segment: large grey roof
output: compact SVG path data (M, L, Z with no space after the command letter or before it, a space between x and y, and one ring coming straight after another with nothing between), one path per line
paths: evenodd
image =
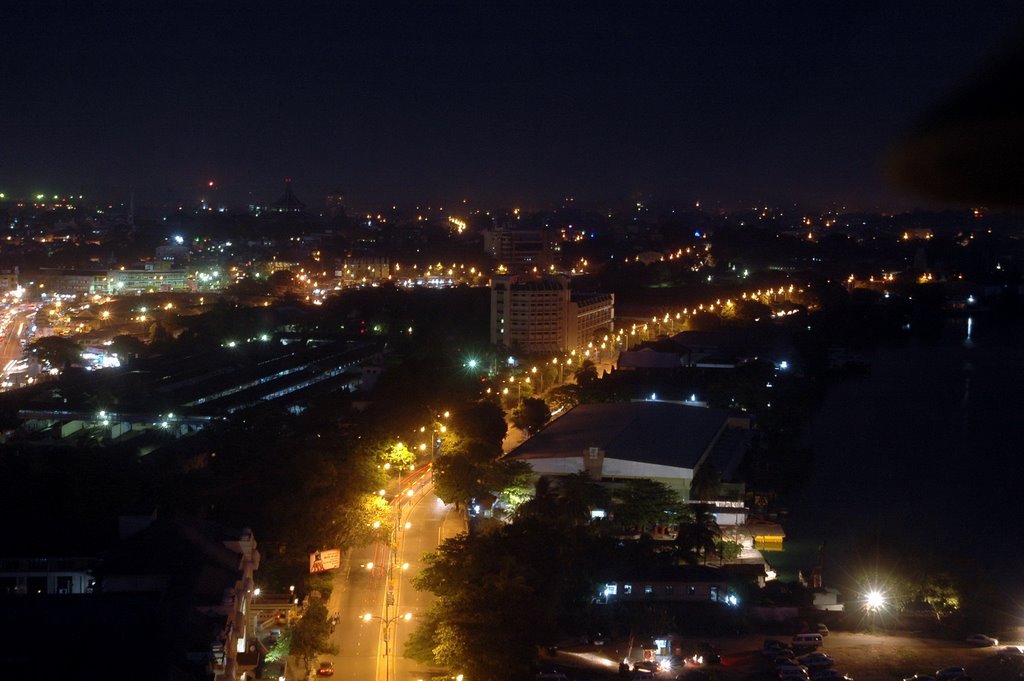
M666 402L642 401L643 402L588 404L575 407L510 453L514 458L548 458L583 455L590 447L600 447L608 458L693 469L729 417L727 411Z

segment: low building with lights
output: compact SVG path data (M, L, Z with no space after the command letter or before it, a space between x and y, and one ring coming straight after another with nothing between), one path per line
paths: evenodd
M734 606L739 602L736 594L749 586L764 587L766 575L760 565L728 565L717 567L698 565L676 565L654 566L638 566L627 574L622 574L617 580L604 584L596 598L597 603L666 602L711 603Z
M152 263L147 263L141 268L127 268L108 271L105 282L106 290L92 292L116 295L133 293L138 294L156 292L174 292L189 291L193 289L186 270L172 268L169 262L161 261Z
M496 275L491 282L490 342L519 352L530 353L566 352L584 345L598 336L610 333L614 328L614 294L582 293L572 292L569 287L570 278L563 276L540 276Z
M507 455L528 463L537 476L561 476L585 472L594 480L611 485L634 479L650 479L663 483L676 491L682 500L689 500L693 474L707 461L720 459L717 450L720 445L734 447L736 436L749 437L750 421L748 417L734 415L727 411L662 401L640 401L627 403L580 404L556 420Z
M364 256L362 257L348 257L341 261L335 272L335 277L341 280L344 284L365 283L377 283L391 278L391 267L389 258L380 256Z
M18 266L13 268L0 270L0 292L15 291L19 285L18 275L19 277L19 270Z

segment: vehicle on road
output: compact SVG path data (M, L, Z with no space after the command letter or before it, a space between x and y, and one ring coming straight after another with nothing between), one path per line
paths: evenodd
M823 636L827 636L830 633L828 628L825 624L821 623L816 623L816 631Z
M981 647L990 647L998 645L999 641L995 638L982 634L974 634L967 637L966 640L969 644Z
M949 667L935 671L934 677L939 681L952 681L963 677L967 675L965 669L962 667Z
M321 661L316 672L317 676L333 676L335 673L335 669L333 663L328 661Z

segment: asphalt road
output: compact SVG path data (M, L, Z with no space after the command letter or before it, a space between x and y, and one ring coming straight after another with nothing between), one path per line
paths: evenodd
M406 484L401 491L413 490L414 496L397 496L399 512L396 555L392 556L386 544L380 543L351 551L336 576L334 591L328 607L340 617L332 638L340 652L334 656L322 655L321 660L334 662L335 678L385 681L428 678L430 670L402 656L406 640L432 602L433 595L415 591L409 581L422 567L422 555L437 548L447 520L450 535L454 511L433 494L428 472L412 485ZM389 572L392 580L393 603L387 603ZM367 612L372 616L368 622L362 618ZM411 612L412 618L406 622L403 616ZM389 638L385 643L385 629Z
M6 367L13 361L20 359L24 353L20 342L32 324L35 309L18 311L12 314L10 322L3 331L3 335L0 339L0 370L3 370L3 379L7 377Z

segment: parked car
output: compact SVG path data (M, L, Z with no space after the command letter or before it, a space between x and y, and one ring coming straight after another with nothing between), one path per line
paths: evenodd
M633 663L632 670L635 672L650 672L652 674L658 670L658 662L655 660L641 660Z
M825 668L810 671L812 681L852 681L854 680L850 677L830 668Z
M686 649L685 656L688 661L694 664L700 665L705 664L719 664L721 661L720 653L709 643L705 642L700 642Z
M795 649L812 649L821 647L823 643L823 636L819 633L800 633L793 636L792 641L792 647Z
M773 664L777 667L781 665L795 665L799 664L797 660L791 655L787 656L781 655L773 659Z
M996 657L1001 662L1005 662L1015 660L1020 660L1024 659L1024 646L1011 645L1005 647L996 653Z
M321 661L316 672L317 676L333 676L335 673L335 669L333 663L328 661Z
M777 664L775 668L777 675L780 679L787 676L796 676L804 678L806 680L810 679L808 669L802 665L789 663L790 664Z
M792 657L794 654L792 649L785 645L781 645L779 646L767 647L762 650L762 655L767 656L781 656Z
M936 681L952 681L966 676L966 670L962 667L948 667L936 671L935 674Z
M989 647L998 645L999 643L998 639L982 634L974 634L967 637L966 641L973 645L981 647Z
M834 659L826 654L816 652L801 656L797 659L799 663L811 669L823 669L831 667L834 663Z
M821 623L816 623L816 631L823 636L827 636L830 633L828 628L825 624Z

